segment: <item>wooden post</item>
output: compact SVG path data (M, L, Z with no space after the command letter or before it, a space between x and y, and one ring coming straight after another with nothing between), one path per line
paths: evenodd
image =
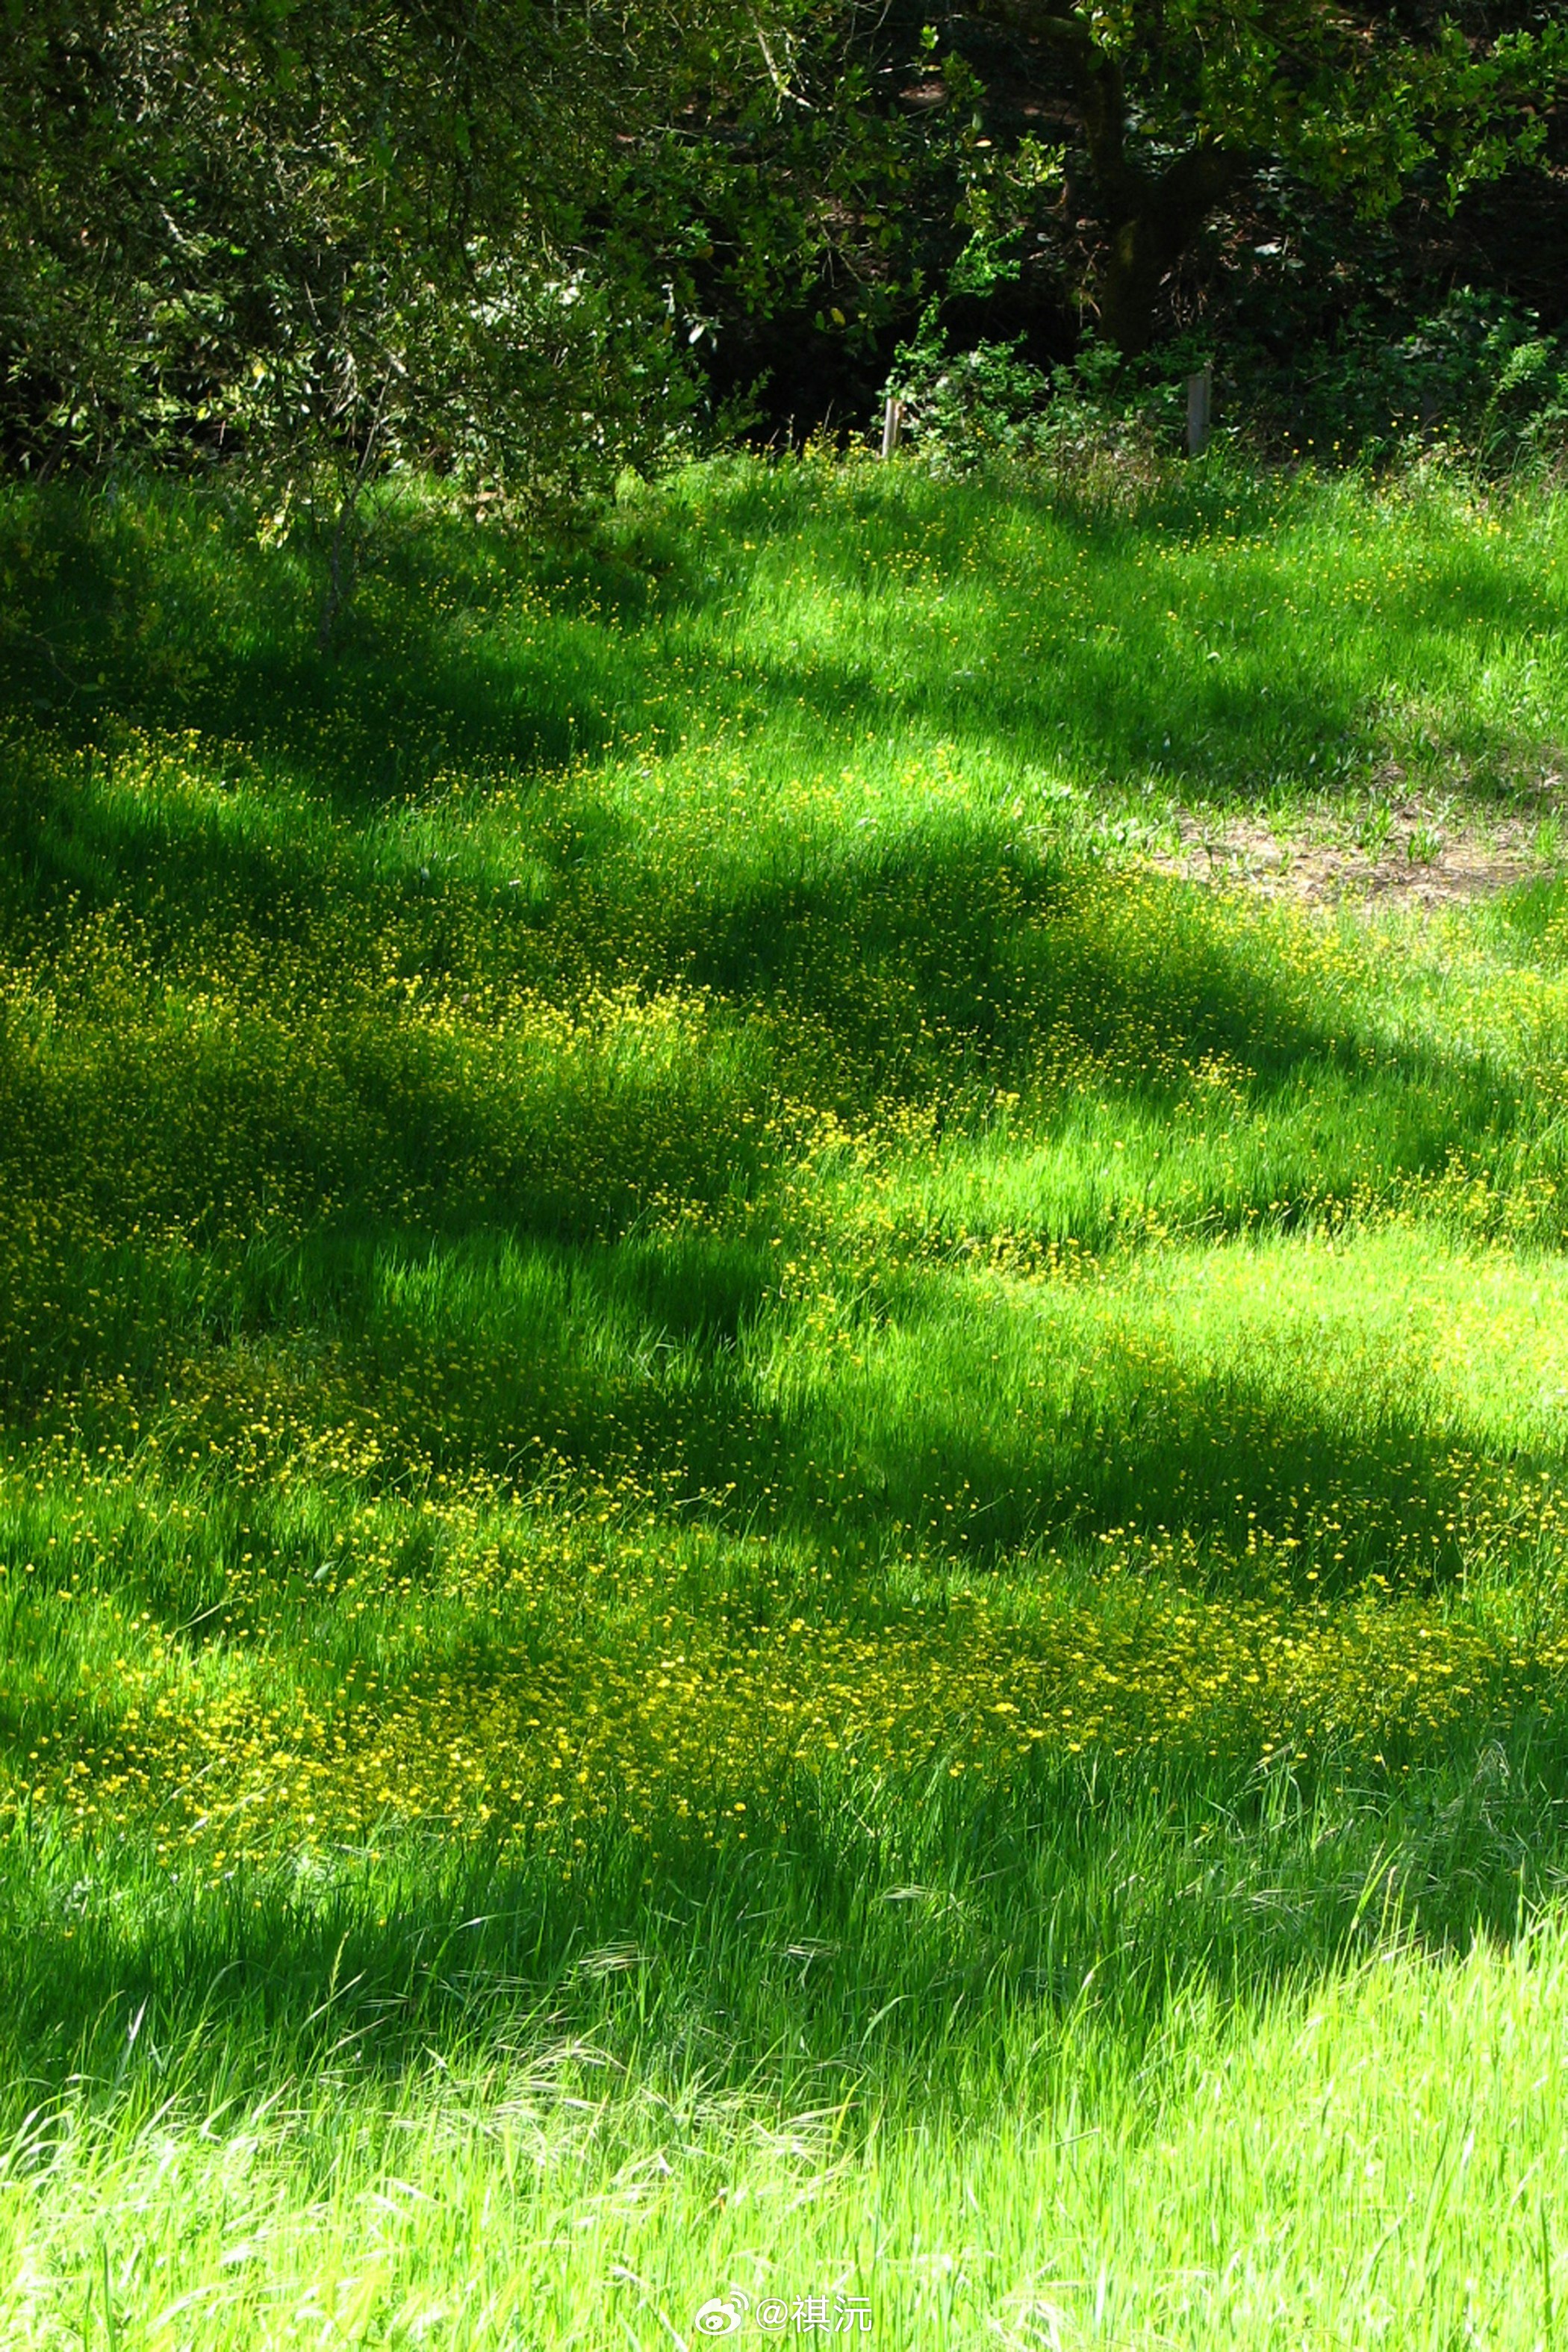
M1189 457L1200 456L1208 446L1212 429L1213 366L1211 361L1188 379L1186 388L1186 447Z
M899 446L905 408L901 400L890 396L886 400L881 446L881 457L883 461L889 460Z

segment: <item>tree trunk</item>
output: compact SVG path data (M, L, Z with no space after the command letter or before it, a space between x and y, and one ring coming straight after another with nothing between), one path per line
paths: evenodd
M1048 0L980 0L1033 40L1049 48L1065 67L1083 127L1098 212L1108 231L1108 253L1097 291L1100 322L1109 339L1129 355L1144 350L1152 339L1160 287L1244 169L1244 157L1212 142L1200 142L1155 176L1132 161L1127 152L1128 107L1121 69L1115 57L1100 47L1081 17L1058 16Z
M1108 247L1098 290L1100 323L1109 340L1126 354L1141 353L1152 340L1158 298L1165 278L1195 240L1208 216L1235 183L1241 170L1241 159L1216 146L1202 146L1179 158L1156 180L1125 171L1119 175L1123 201L1135 194L1136 203L1126 210L1119 206L1108 222Z

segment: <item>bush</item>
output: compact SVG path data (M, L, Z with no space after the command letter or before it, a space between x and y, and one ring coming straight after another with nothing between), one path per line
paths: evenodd
M1097 473L1109 462L1143 472L1163 451L1173 455L1181 445L1185 376L1199 361L1185 341L1142 362L1129 362L1110 347L1089 336L1072 362L1044 371L1022 356L1024 339L979 342L967 351L953 352L932 304L912 339L899 348L885 393L903 404L903 427L935 476L953 478L999 458L1052 461Z
M1542 331L1535 313L1512 300L1466 288L1456 290L1438 310L1396 331L1362 307L1335 339L1285 364L1257 344L1237 345L1220 355L1219 404L1226 435L1274 449L1380 464L1448 457L1500 472L1521 465L1558 466L1568 454L1568 340ZM954 351L931 306L912 340L899 348L885 392L903 404L903 428L938 478L961 477L996 458L1049 461L1085 483L1117 469L1138 478L1182 447L1185 379L1208 354L1200 337L1188 335L1134 362L1090 336L1073 362L1045 371L1023 357L1023 338Z
M1354 311L1333 344L1319 349L1294 371L1295 382L1281 386L1278 366L1260 358L1237 364L1248 394L1265 407L1289 414L1291 439L1300 447L1385 462L1441 454L1501 470L1524 462L1559 463L1568 445L1568 343L1542 331L1536 313L1506 297L1460 287L1436 310L1395 332L1364 305Z

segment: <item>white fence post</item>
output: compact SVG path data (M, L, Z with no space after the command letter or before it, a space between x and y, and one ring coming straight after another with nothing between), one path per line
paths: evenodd
M1213 364L1211 361L1186 381L1186 446L1189 458L1202 454L1208 445L1212 430Z

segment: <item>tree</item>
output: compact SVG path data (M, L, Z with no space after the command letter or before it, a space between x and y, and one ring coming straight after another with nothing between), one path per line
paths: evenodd
M636 175L705 77L763 74L747 16L720 0L604 0L574 7L533 0L46 0L0 10L0 421L13 455L40 465L129 447L183 461L223 452L264 478L278 529L303 509L324 525L332 557L325 629L344 591L359 490L389 462L435 463L536 498L653 454L693 393L683 365L669 281L636 201Z
M973 13L1005 22L1016 42L1016 66L1053 107L1067 103L1067 128L1103 231L1103 256L1094 290L1103 331L1124 352L1138 352L1151 341L1161 285L1215 210L1259 163L1275 162L1326 193L1351 195L1364 218L1390 211L1417 172L1437 164L1451 196L1542 149L1546 110L1568 65L1568 26L1544 19L1492 33L1408 7L1340 5L1340 0L1113 0L1113 5L1063 8L1050 0L981 0Z

